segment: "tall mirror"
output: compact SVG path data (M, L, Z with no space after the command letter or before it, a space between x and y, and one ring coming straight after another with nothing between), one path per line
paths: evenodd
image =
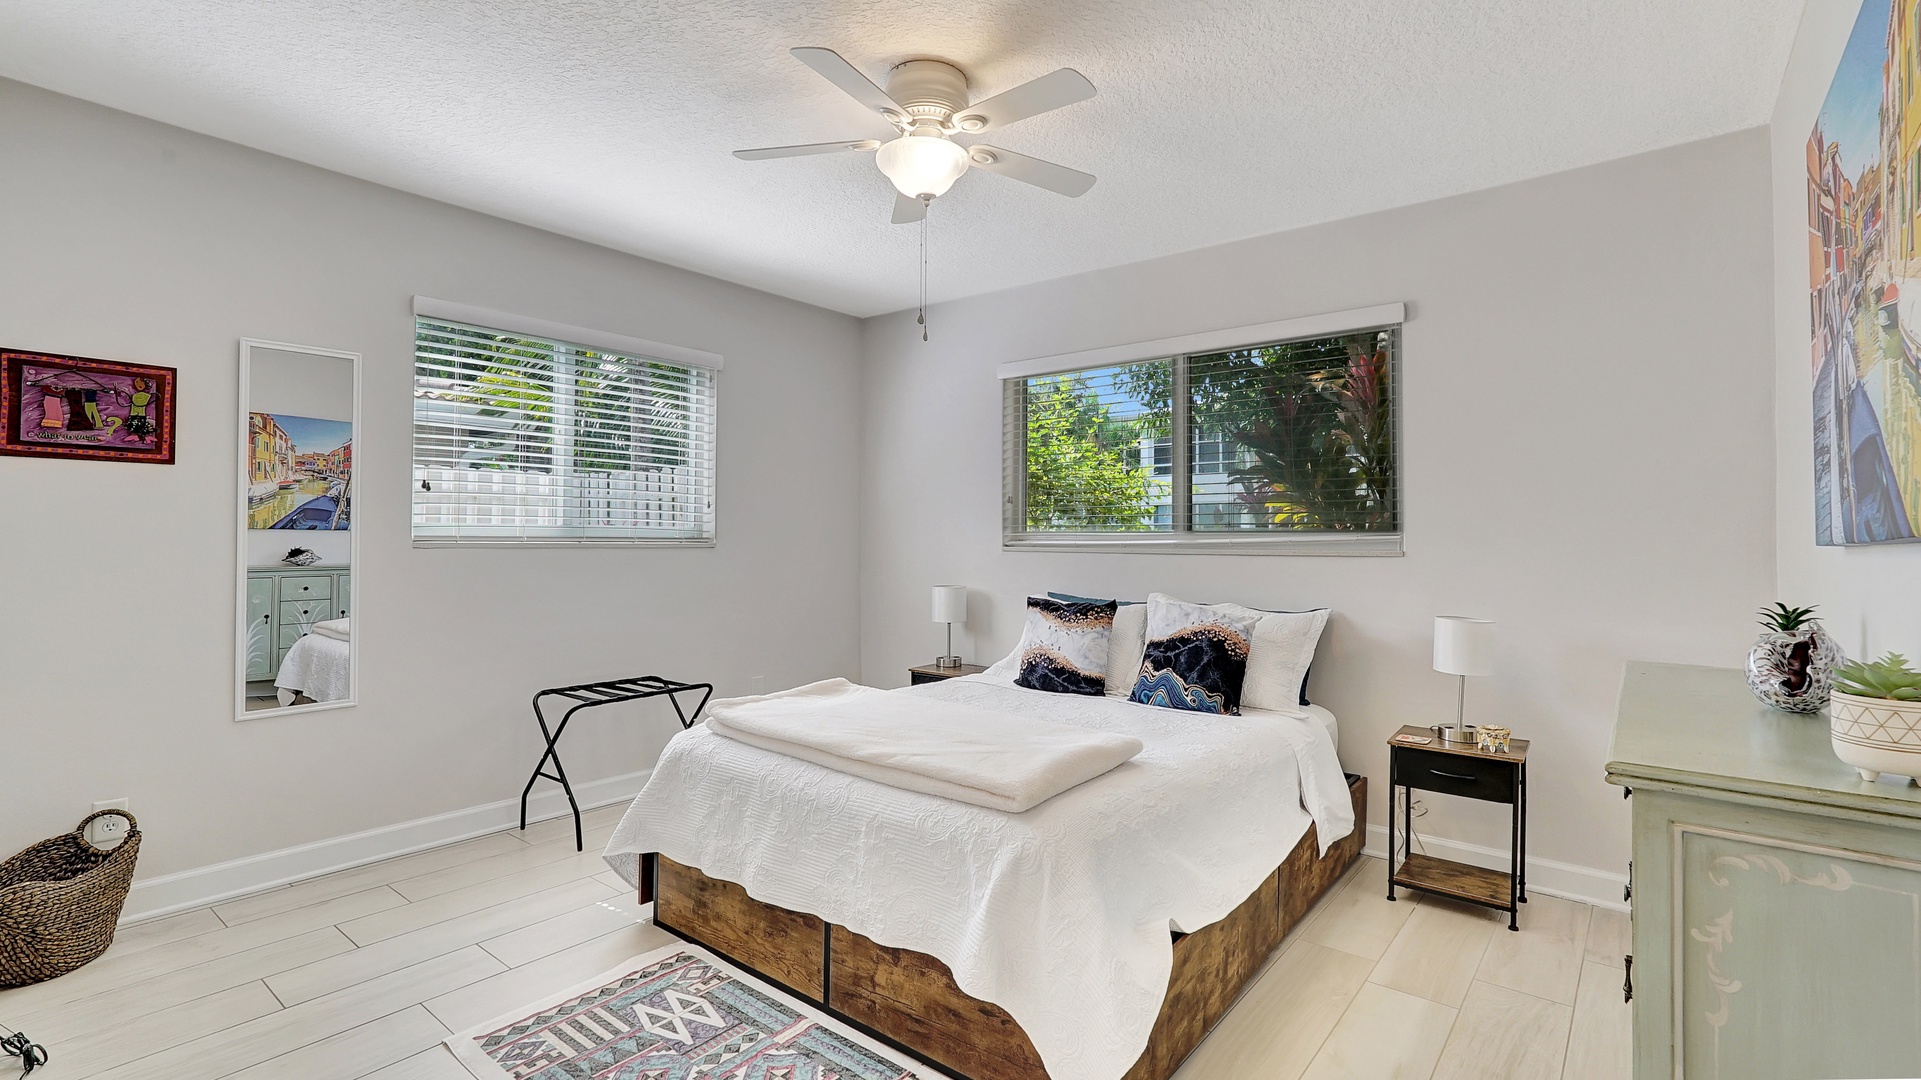
M240 353L237 692L237 720L349 706L355 702L356 655L352 613L358 532L353 513L356 469L354 446L359 420L359 354L286 344L243 339Z

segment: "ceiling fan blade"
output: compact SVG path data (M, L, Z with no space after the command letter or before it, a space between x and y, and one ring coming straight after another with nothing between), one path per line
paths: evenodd
M845 141L741 150L733 151L734 156L743 160L757 160L822 154L846 151L869 152L877 150L881 143L877 140L851 140Z
M972 105L958 114L955 121L962 131L969 133L991 131L1027 118L1091 98L1098 93L1093 84L1078 72L1070 68L1063 68Z
M906 110L896 102L884 91L833 50L821 47L798 47L790 50L792 55L865 106L880 114L891 122L896 123L907 115Z
M973 167L1047 189L1071 197L1080 197L1096 183L1096 176L1053 163L991 146L976 145L969 148L969 164Z
M927 204L921 200L897 192L892 219L892 224L907 224L921 221L927 213Z

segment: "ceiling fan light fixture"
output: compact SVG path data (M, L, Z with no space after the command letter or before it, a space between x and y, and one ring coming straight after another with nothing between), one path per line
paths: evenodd
M900 193L911 198L931 198L945 194L967 169L969 158L966 150L935 131L918 130L881 145L877 152L877 165Z

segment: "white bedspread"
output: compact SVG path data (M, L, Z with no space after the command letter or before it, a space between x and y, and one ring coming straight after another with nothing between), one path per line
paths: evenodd
M609 842L606 861L630 883L637 883L639 855L653 851L743 887L761 901L814 913L888 946L925 952L947 963L963 991L1005 1008L1029 1035L1054 1080L1118 1080L1143 1051L1166 991L1173 956L1169 928L1193 932L1226 916L1273 871L1314 820L1323 849L1353 829L1351 806L1327 728L1303 712L1204 717L1110 698L1048 694L1017 688L1006 678L974 676L891 693L981 706L1139 738L1145 747L1135 759L1027 811L1013 814L895 788L728 739L700 725L675 736Z
M275 678L276 687L300 692L316 702L328 702L346 699L351 693L351 648L350 643L311 633L298 639L286 655Z
M706 726L727 737L888 785L1017 814L1110 770L1140 753L1140 739L942 700L921 694L900 695L835 678L772 694L714 701L707 711Z

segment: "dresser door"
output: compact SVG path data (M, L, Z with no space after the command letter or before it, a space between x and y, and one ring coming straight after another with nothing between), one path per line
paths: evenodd
M273 620L276 591L275 577L267 575L249 575L246 581L247 594L246 665L245 678L250 681L272 679L277 667Z
M1816 824L1804 829L1758 832L1752 819L1738 824L1672 823L1678 893L1674 946L1680 953L1674 1008L1680 1075L1690 1080L1758 1080L1770 1077L1921 1076L1921 862L1834 843L1868 838L1838 836Z

